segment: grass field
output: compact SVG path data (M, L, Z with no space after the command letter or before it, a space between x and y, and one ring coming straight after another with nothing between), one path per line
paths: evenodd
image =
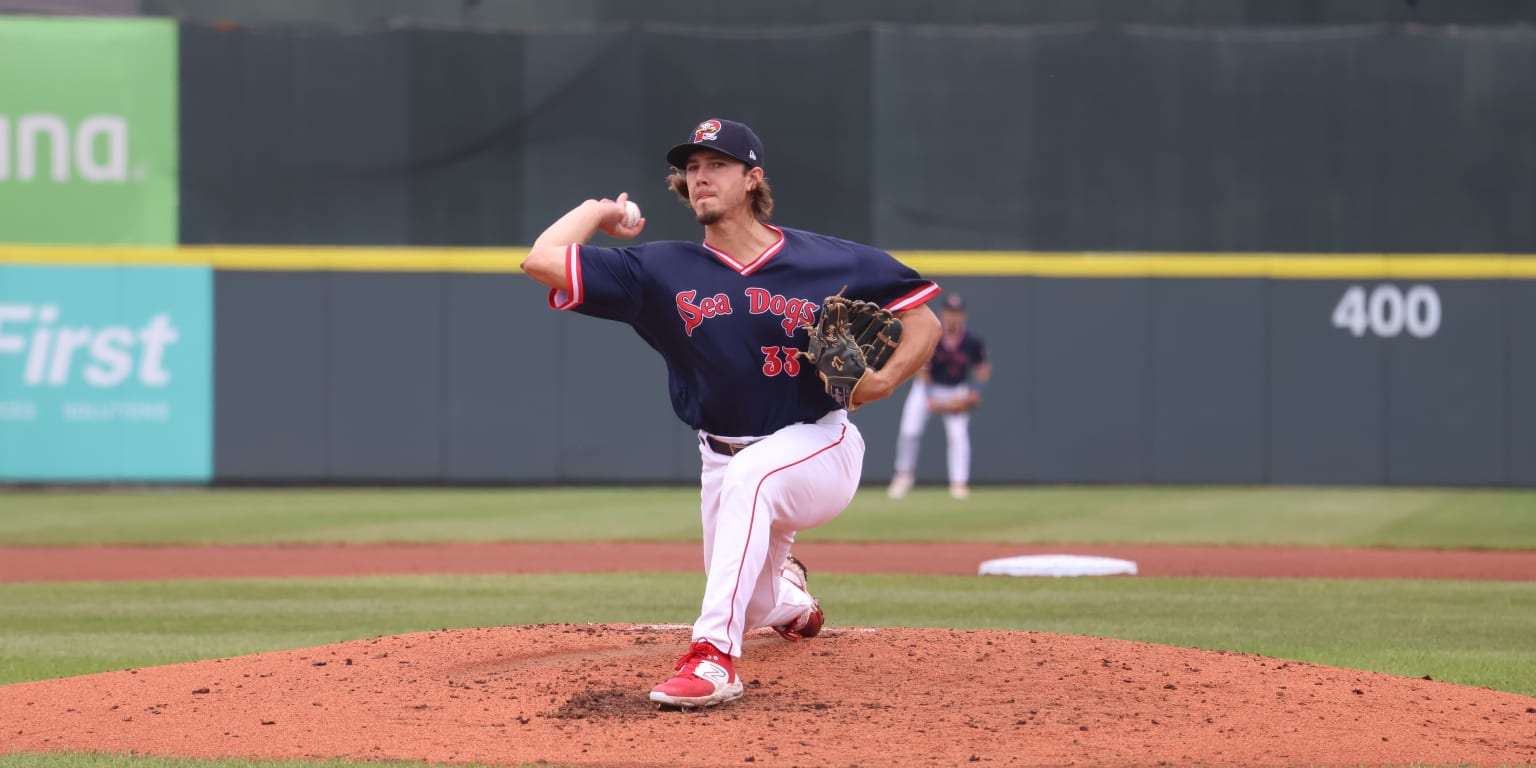
M1377 580L1120 578L1051 580L822 574L815 583L834 624L1041 630L1229 650L1482 686L1536 697L1536 583ZM433 576L324 579L0 584L0 683L244 654L428 629L554 622L690 622L695 614L703 576L687 574ZM896 503L867 488L843 516L804 540L1264 544L1536 550L1536 492L1423 489L980 488L964 506L929 488ZM418 541L697 540L696 490L689 487L501 490L301 490L0 493L0 545ZM0 756L6 768L180 768L208 763L71 756ZM280 765L237 761L219 765Z
M981 487L961 505L934 488L920 488L899 503L886 499L878 488L865 488L837 521L802 535L806 541L975 541L1025 543L1167 543L1536 550L1536 491L1491 489L1269 488ZM0 494L0 544L170 544L294 542L577 541L581 540L692 541L698 537L697 488L609 488L579 489L453 489L191 490L69 493L55 492Z

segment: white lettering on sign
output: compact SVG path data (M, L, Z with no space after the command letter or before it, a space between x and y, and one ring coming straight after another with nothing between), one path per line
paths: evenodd
M169 421L171 412L170 405L164 402L66 402L61 407L61 414L66 422L148 421Z
M61 183L70 181L72 173L87 183L123 183L129 179L128 124L123 117L114 115L89 115L72 129L62 116L39 112L11 118L0 113L0 181L30 182L42 178Z
M1404 292L1394 285L1386 284L1374 287L1368 294L1363 286L1350 286L1333 310L1332 326L1348 330L1357 338L1369 334L1384 338L1393 338L1405 331L1415 338L1430 338L1438 332L1442 317L1442 306L1437 291L1430 285L1414 285Z
M0 355L18 355L24 358L22 382L29 387L56 387L70 384L77 371L84 382L96 388L114 388L136 373L138 381L149 387L165 387L170 383L171 373L165 367L165 350L181 338L168 313L156 314L138 329L125 325L108 325L96 327L63 325L58 307L52 304L0 303Z
M28 401L0 401L0 422L29 422L36 421L38 416L36 403Z

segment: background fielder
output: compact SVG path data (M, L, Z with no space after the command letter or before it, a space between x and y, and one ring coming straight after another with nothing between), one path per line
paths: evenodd
M968 428L970 412L980 403L982 389L990 378L991 368L983 340L966 326L966 306L959 295L947 295L941 315L942 337L931 358L914 380L904 403L896 450L895 472L887 493L893 498L903 498L912 486L923 433L931 415L941 414L946 431L947 469L951 496L957 499L968 498L971 455L971 448Z
M635 238L646 221L626 216L628 197L586 201L557 220L537 239L522 269L550 288L549 306L626 323L666 361L672 406L677 416L699 432L701 465L701 515L706 587L691 646L676 665L676 674L649 693L654 702L685 707L708 706L741 697L745 689L734 668L746 630L767 625L791 640L816 634L824 620L820 606L808 593L804 567L789 555L796 532L827 523L847 506L859 484L864 453L863 437L800 354L809 338L803 327L815 320L823 298L839 293L889 309L905 326L902 341L883 368L867 373L853 390L848 408L887 396L923 365L939 337L939 320L924 304L941 289L881 250L844 240L768 224L774 202L763 170L764 146L749 126L715 118L701 123L665 158L676 170L667 181L705 228L704 242L658 241L615 250L585 244L598 230L619 239Z

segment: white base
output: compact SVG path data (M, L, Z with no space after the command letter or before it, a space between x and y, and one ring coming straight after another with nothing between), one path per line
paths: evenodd
M1055 577L1101 575L1135 575L1138 567L1134 561L1105 557L1062 554L1042 555L1020 556L983 561L979 569L979 575L1028 576L1050 576Z

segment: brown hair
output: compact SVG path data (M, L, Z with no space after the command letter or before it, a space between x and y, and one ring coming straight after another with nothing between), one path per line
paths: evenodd
M751 200L754 217L760 221L771 221L774 204L772 194L772 190L767 178L763 177L754 189L748 193ZM667 185L678 197L685 206L689 206L689 197L685 172L675 171L666 178ZM744 165L744 173L750 172L749 168Z

